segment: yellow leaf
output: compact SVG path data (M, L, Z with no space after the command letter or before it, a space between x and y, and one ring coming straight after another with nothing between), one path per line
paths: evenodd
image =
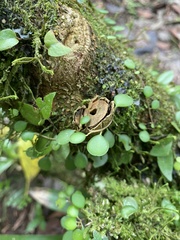
M29 141L24 141L20 138L19 137L18 144L18 155L20 164L22 167L26 181L26 191L30 190L29 189L30 182L37 176L40 170L39 166L38 165L38 161L45 156L41 156L37 158L33 159L28 156L27 157L26 150L29 148L33 146L32 142L28 140ZM37 136L34 137L37 138Z
M2 138L6 136L9 131L9 127L1 125L0 126L0 138Z

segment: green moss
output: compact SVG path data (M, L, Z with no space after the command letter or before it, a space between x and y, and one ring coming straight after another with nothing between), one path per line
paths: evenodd
M110 177L102 179L97 185L101 187L94 187L90 188L90 194L91 196L86 206L85 214L90 223L90 231L96 230L109 237L109 239L136 240L140 239L147 240L174 240L178 239L180 229L176 226L177 222L173 221L173 215L165 213L161 206L161 201L165 198L170 200L175 205L178 210L179 206L178 199L180 197L178 191L169 189L168 185L160 186L159 184L155 184L151 187L136 181L133 181L129 184L124 180L117 179ZM130 196L136 199L139 207L138 211L127 219L123 219L121 213L123 199L128 196Z
M39 34L43 35L47 32L44 32L45 29L49 29L56 25L57 17L57 11L56 11L58 4L57 6L58 1L56 0L51 1L45 0L38 0L40 1L32 0L24 0L12 1L14 0L7 1L5 0L2 6L1 11L1 15L2 13L4 19L0 24L1 29L9 28L14 29L18 29L22 31L21 34L23 35L32 34L38 30Z

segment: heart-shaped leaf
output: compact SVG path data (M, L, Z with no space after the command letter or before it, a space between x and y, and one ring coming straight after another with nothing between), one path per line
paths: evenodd
M48 48L52 45L58 42L58 41L55 36L53 31L51 30L49 30L46 34L44 38L44 42L46 47Z
M1 31L0 32L0 51L6 50L9 49L18 44L19 41L18 40L16 36L15 32L10 29L5 29Z
M53 93L50 93L44 97L43 101L40 97L36 99L36 103L39 108L42 115L45 120L49 118L51 114L52 107L53 101L54 98L56 93L55 92L51 92Z
M106 154L102 156L93 156L91 157L94 162L93 163L93 167L96 168L103 166L107 161L108 159L108 154Z
M129 151L131 148L131 144L130 146L131 142L131 139L128 135L124 134L118 134L119 142L122 142L126 151Z
M65 55L69 54L72 50L68 47L59 42L58 42L54 44L53 44L48 48L48 52L49 56L56 57L64 56Z
M71 52L72 50L68 47L64 45L56 39L56 38L53 31L51 30L47 32L44 38L44 42L46 47L48 48L48 52L49 56L56 57L64 56L65 55Z
M159 141L160 143L152 147L151 152L150 150L150 155L158 157L161 157L169 155L170 152L172 147L172 142L173 144L172 138L167 138L165 139L161 139L163 140Z

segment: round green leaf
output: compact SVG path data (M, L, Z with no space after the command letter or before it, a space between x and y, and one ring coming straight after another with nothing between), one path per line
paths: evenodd
M116 107L127 107L132 105L133 103L133 99L129 96L126 94L120 94L116 95L114 99L114 104L115 102Z
M26 131L22 133L21 136L22 140L27 141L29 140L32 141L35 135L35 133L34 132Z
M88 163L88 159L87 159L86 155L79 151L75 156L74 161L75 166L78 168L82 169L86 167Z
M146 130L146 127L144 123L139 123L139 125L138 125L140 129L145 130Z
M180 171L180 162L177 162L177 160L174 164L174 168L176 171Z
M58 194L58 198L61 199L66 199L67 198L67 194L63 191L62 191Z
M121 210L121 214L123 218L127 219L133 214L138 211L132 206L124 206Z
M135 69L135 65L134 61L130 59L126 59L124 62L124 64L127 68L131 69Z
M131 206L135 208L137 210L138 209L138 205L135 199L136 198L131 197L127 197L123 199L123 206Z
M70 139L70 136L76 131L71 129L65 129L67 130L63 130L57 135L57 139L56 137L58 143L61 145L63 145L69 143Z
M51 30L49 30L45 35L44 40L45 46L48 48L52 45L58 42L58 41L55 36L53 31Z
M10 29L5 29L1 31L0 32L0 51L3 51L9 49L18 44L19 41L18 40L16 37L16 36L15 32Z
M160 106L160 102L157 100L153 100L151 104L152 109L158 109Z
M76 167L74 163L74 155L73 157L70 153L69 155L66 159L65 161L65 165L66 169L71 170L77 169L76 168Z
M75 217L65 216L61 218L61 225L64 229L69 230L73 230L77 227L76 218Z
M107 161L108 159L108 154L106 154L102 156L92 156L93 163L93 167L96 168L103 166Z
M107 130L104 135L105 139L107 140L109 144L109 148L112 148L113 147L115 143L115 139L114 134L111 134L113 133L109 131L109 130Z
M59 209L63 209L65 206L67 202L68 201L64 198L58 198L57 202L56 200L56 205Z
M145 130L143 132L142 130L139 134L139 138L140 138L142 142L148 142L150 140L150 136L148 132Z
M48 52L49 56L56 57L58 57L66 55L70 53L71 52L73 51L68 47L59 42L53 44L48 48Z
M81 229L75 229L73 232L72 239L75 240L84 240L84 235L83 237L84 231Z
M69 196L71 196L73 194L74 190L74 186L72 185L68 185L65 190L65 193Z
M60 147L61 145L57 142L59 141L55 140L54 139L51 143L52 150L57 151ZM55 139L56 139L57 135L56 137L55 135Z
M67 215L73 217L77 218L79 213L79 209L74 206L75 205L70 205L67 209Z
M73 193L72 198L73 199L71 199L74 206L78 208L84 208L85 204L85 199L81 192L79 191L75 191L77 192Z
M147 98L152 96L153 94L153 89L149 86L145 86L143 90L144 95L147 97Z
M70 140L69 141L74 144L78 144L84 141L86 137L86 135L84 133L80 132L76 132L74 133L70 136Z
M177 162L180 163L180 158L179 155L176 159Z
M17 132L21 132L25 130L27 126L27 122L23 121L19 121L15 122L14 126L14 130Z
M105 138L101 135L97 135L93 137L92 137L89 141L87 145L87 149L90 154L94 156L102 156L106 154L108 152L109 148L109 144Z
M51 162L48 157L43 157L45 158L40 159L38 163L39 167L43 170L45 171L49 171L51 167Z
M72 240L73 231L66 231L63 235L63 236L62 240Z
M80 119L80 123L81 125L86 124L90 121L90 116L86 115L88 116L85 116Z

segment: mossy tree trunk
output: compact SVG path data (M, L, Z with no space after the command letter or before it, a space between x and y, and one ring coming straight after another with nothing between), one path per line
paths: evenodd
M133 56L129 56L129 50L122 40L114 39L108 41L108 35L112 34L103 21L103 16L96 11L88 0L86 3L81 4L73 0L64 1L64 0L45 1L40 0L36 1L27 0L23 1L20 0L16 1L10 1L1 3L1 29L9 28L15 29L20 40L20 44L8 51L1 52L1 58L3 62L1 66L1 95L4 97L11 95L15 92L20 100L34 104L33 99L39 96L42 97L51 92L56 92L54 104L54 110L60 114L66 126L72 123L73 113L78 106L81 106L84 99L92 99L97 95L105 97L111 102L115 94L122 93L126 93L134 99L134 106L125 110L117 111L117 116L116 120L118 125L117 131L127 131L134 132L135 123L144 121L149 125L149 121L159 127L155 131L161 135L158 122L160 121L162 129L168 129L166 127L171 119L171 109L167 106L169 105L168 98L163 91L159 95L159 88L149 74L137 62L135 69L129 69L124 65L124 61ZM62 57L52 57L48 56L46 47L44 45L44 35L52 29L57 39L65 45L71 48L72 52ZM162 100L161 105L163 109L169 109L164 120L164 112L156 114L156 111L151 112L149 108L149 104L142 94L143 86L151 84L156 92L155 98ZM35 57L34 63L19 61L12 68L11 61L24 57ZM47 69L54 71L52 75L43 70L38 61ZM103 115L97 117L97 123L107 115ZM100 104L96 102L95 109ZM93 115L97 115L93 111ZM162 125L166 122L166 126Z
M49 145L52 156L55 171L62 180L81 186L82 175L79 170L76 175L64 167L68 161L73 162L75 154L80 151L88 157L88 167L84 171L86 178L86 185L90 184L90 200L86 208L85 214L92 224L92 230L96 229L117 239L121 233L123 239L129 239L143 222L139 236L146 234L149 225L154 231L154 221L157 226L157 232L168 225L163 223L159 226L159 214L156 221L152 220L152 224L143 225L147 218L147 209L136 219L135 228L129 232L129 221L127 226L120 221L121 217L120 211L124 197L131 195L137 197L142 202L141 194L146 197L149 203L154 202L154 192L158 190L157 201L159 205L161 192L156 187L147 193L141 186L136 184L131 178L138 175L139 179L144 177L153 181L161 176L155 156L148 154L154 146L161 146L159 150L171 155L173 160L174 155L175 137L169 136L174 130L171 124L173 120L175 110L166 91L162 88L145 68L132 55L131 49L120 39L112 37L113 33L103 21L103 15L97 12L88 0L81 4L74 0L10 0L0 2L0 30L9 28L14 29L19 39L19 44L9 50L0 52L0 100L5 100L2 105L6 110L11 107L10 115L13 115L13 110L17 108L21 115L13 116L16 121L24 119L29 121L28 109L32 112L28 130L38 133L38 138L34 148L43 155L49 154ZM86 150L89 138L108 128L113 134L115 141L113 148L109 146L107 154L103 155L101 160L108 160L107 164L100 168L94 167L94 157ZM81 144L70 144L71 149L61 150L62 144L57 151L52 151L51 138L58 135L62 129L68 128L77 129L86 133L86 140ZM38 97L43 98L52 92L56 92L51 117L43 124L33 123L38 107L36 101ZM57 40L70 48L73 52L61 57L50 57L44 42L44 37L49 30L52 30ZM133 99L133 104L127 107L114 107L114 97L118 94L126 94ZM98 186L105 186L100 189L91 182L98 171L101 179L106 179ZM143 90L145 86L151 86L153 90L152 96L148 98L144 95ZM143 130L149 133L150 139L141 141L139 134ZM160 108L154 110L151 106L152 100L159 100ZM84 126L81 122L82 117L87 115L91 118ZM132 183L132 188L127 186L121 179L125 179ZM133 67L124 63L128 59L133 60ZM105 178L107 173L112 176L112 171L115 177L109 179ZM179 175L175 174L174 180L179 183ZM148 213L150 217L154 212L152 206ZM171 161L170 175L173 171L173 161ZM149 240L154 236L154 232L148 236ZM25 112L22 111L24 104L27 108ZM12 125L12 129L11 133L15 133ZM164 151L167 147L169 152ZM166 141L160 143L161 139ZM102 224L98 222L102 219ZM115 230L113 226L117 226Z

